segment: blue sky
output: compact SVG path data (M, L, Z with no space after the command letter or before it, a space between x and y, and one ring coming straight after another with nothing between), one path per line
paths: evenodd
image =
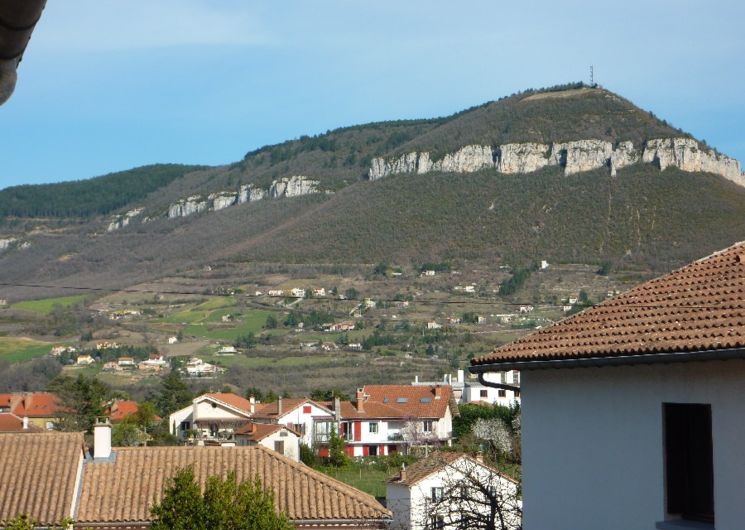
M379 120L441 116L524 89L586 79L592 63L599 83L745 162L745 1L631 0L625 2L557 1L321 0L252 2L244 0L49 0L19 70L19 81L13 98L0 109L0 186L86 178L154 162L221 164L237 160L252 148L341 126Z

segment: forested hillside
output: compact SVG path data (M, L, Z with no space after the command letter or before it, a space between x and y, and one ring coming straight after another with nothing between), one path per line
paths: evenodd
M39 185L24 185L11 187L0 190L0 221L4 218L12 216L21 217L88 217L107 214L146 197L150 193L201 167L176 164L156 164L113 173L92 179Z

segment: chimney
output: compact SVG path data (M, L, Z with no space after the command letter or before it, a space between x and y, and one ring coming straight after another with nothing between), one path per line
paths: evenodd
M457 382L462 383L464 382L464 371L463 369L459 369L458 371L457 369Z
M358 388L356 392L356 407L359 412L364 412L364 404L365 396L364 389L362 388Z
M419 376L417 375L415 375L415 383L418 383L419 381Z
M97 418L94 427L94 459L106 459L110 457L112 453L111 436L112 427L107 418Z
M442 399L442 388L440 385L436 385L434 388L434 393L436 401L437 399Z
M483 453L480 451L476 453L475 457L476 461L483 464L484 460L483 457Z
M341 402L340 398L338 396L334 397L334 418L337 423L341 420Z
M29 418L26 416L25 415L22 419L22 426L23 430L28 430L29 428Z
M255 414L255 405L256 401L254 396L250 396L249 399L250 407L250 411L251 415Z
M404 463L402 463L399 477L399 481L405 481L407 478L406 464Z
M282 415L283 411L283 399L281 396L278 398L277 405L277 415L278 417Z

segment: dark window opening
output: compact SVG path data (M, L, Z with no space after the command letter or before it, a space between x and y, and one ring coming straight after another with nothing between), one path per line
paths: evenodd
M665 472L668 514L680 516L684 519L714 523L713 458L713 450L711 412L711 406L702 404L664 404Z

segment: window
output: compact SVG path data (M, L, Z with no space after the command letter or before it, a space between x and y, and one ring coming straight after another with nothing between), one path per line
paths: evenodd
M279 441L279 440L274 442L274 450L279 453L284 455L284 441Z
M502 397L502 398L506 397L506 390L502 389L499 389L498 392L498 397Z
M443 488L441 487L432 487L431 490L431 498L432 502L436 502L440 500L442 498L443 492Z
M376 445L371 445L369 446L368 447L368 455L371 456L378 456L378 446Z
M369 433L376 434L378 433L378 428L379 426L377 422L370 422L369 425Z
M713 449L711 415L711 406L704 404L663 404L663 410L665 457L665 475L667 506L667 513L688 520L714 523L713 466Z
M348 441L354 441L354 434L353 423L351 422L347 422L342 424L344 432L343 433L343 437Z
M190 422L186 421L182 421L180 426L182 432L188 431L190 428Z
M515 390L514 392L514 396L515 398L519 398L520 396L520 392L519 390Z
M480 392L480 397L483 398L488 398L488 390L486 389L481 389Z
M437 516L433 515L430 520L430 523L429 528L433 530L438 530L443 529L445 528L444 517L442 516Z
M300 424L294 424L292 425L292 429L301 435L305 435L306 431L306 424L302 423L298 423Z
M431 420L424 420L423 423L423 432L429 433L433 431L433 421Z
M312 407L309 405L304 405L303 408L303 413L306 414L310 414L312 411Z

